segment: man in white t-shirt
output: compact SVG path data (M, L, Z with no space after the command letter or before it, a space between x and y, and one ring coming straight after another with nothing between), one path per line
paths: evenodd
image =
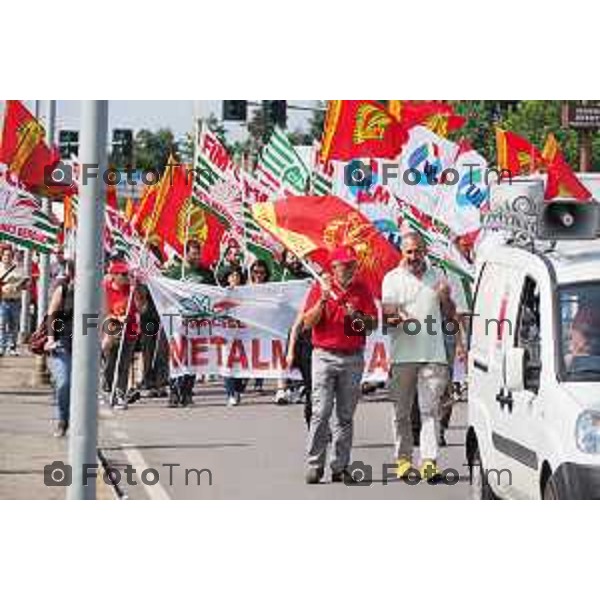
M382 298L384 317L384 328L391 337L391 363L390 396L394 403L394 424L397 472L398 477L404 477L412 467L412 437L411 408L417 392L422 424L420 436L421 466L421 476L429 480L438 476L437 462L439 422L438 418L439 402L448 380L448 364L444 339L443 318L451 318L455 311L448 283L443 272L428 265L425 259L426 248L422 238L416 231L404 235L402 246L402 260L399 266L386 274L382 286ZM445 325L446 334L452 332L456 325L456 321L448 321Z

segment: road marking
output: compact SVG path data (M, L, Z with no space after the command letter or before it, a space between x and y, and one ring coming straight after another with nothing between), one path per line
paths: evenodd
M112 434L119 442L122 450L126 457L128 462L135 470L138 474L150 468L139 450L129 443L129 439L126 433L111 420L107 419L105 423ZM151 500L170 500L171 498L164 487L159 481L153 485L144 485L141 481L137 484L143 486L145 492Z

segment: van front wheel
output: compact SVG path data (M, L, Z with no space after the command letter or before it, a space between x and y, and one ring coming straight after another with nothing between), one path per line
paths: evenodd
M559 495L555 480L553 476L550 476L544 488L543 495L543 500L560 500Z

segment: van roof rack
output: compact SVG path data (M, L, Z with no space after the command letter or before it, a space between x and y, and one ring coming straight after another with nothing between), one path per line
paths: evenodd
M546 252L554 250L558 241L568 240L577 241L600 239L600 205L596 202L582 203L572 198L558 198L551 202L536 203L526 196L519 196L509 206L505 204L497 207L482 215L482 225L484 229L506 234L503 243L536 252Z

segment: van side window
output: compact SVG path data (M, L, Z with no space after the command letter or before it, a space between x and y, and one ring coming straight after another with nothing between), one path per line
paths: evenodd
M540 307L540 290L536 281L527 275L523 286L515 333L515 345L526 350L528 357L525 378L525 389L538 393L541 368L541 330Z

